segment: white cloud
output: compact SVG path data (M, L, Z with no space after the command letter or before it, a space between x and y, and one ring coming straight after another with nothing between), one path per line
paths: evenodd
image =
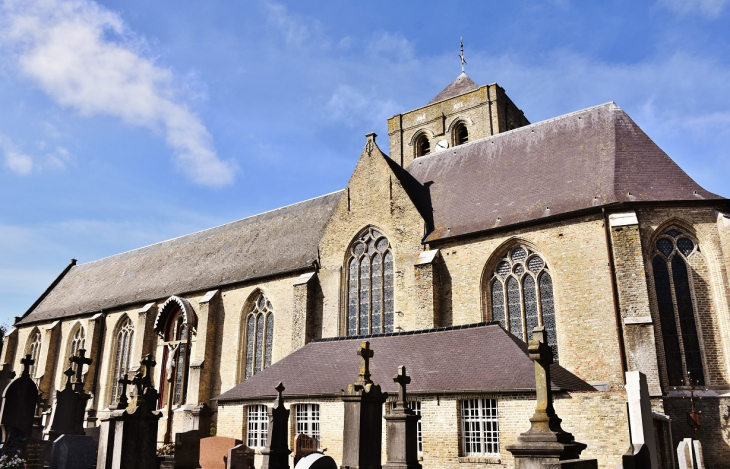
M414 47L413 43L398 33L393 34L386 32L382 32L374 37L369 43L366 48L366 53L372 57L386 58L395 61L401 61L412 60L414 56Z
M176 165L195 183L208 186L231 185L237 168L234 162L221 160L216 153L211 136L198 117L185 106L179 96L182 85L176 82L180 80L172 71L157 64L145 51L145 42L126 27L120 16L100 6L91 0L6 0L0 8L0 49L9 55L21 74L30 79L61 106L73 109L85 116L108 115L122 119L125 123L163 131L166 142L174 151Z
M16 173L22 175L29 175L33 170L33 162L32 158L25 154L10 150L11 151L5 151L5 164L7 168Z
M349 85L342 85L337 87L330 97L324 109L328 119L344 122L351 128L357 123L364 123L374 126L380 127L386 119L397 113L398 105L390 100L379 99L374 91L364 93ZM368 131L374 130L372 126Z
M729 0L658 0L658 4L681 15L700 14L710 19L715 19L721 14L728 1Z
M37 142L36 145L40 151L44 151L43 156L33 156L19 149L17 144L6 136L0 134L0 149L3 153L5 166L9 170L20 175L27 175L47 169L64 170L69 163L73 161L73 155L65 148L61 146L57 146L52 149L47 149L47 143L44 141Z

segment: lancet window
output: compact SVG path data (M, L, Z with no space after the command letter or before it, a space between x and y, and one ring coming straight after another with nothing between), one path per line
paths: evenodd
M654 247L655 251L652 264L667 374L669 386L685 385L684 377L688 375L694 384L704 385L704 369L693 300L691 268L689 266L689 260L699 249L697 243L677 229L673 228L663 233L657 240Z
M129 370L134 338L134 326L130 318L125 317L120 324L116 337L114 357L114 364L112 380L112 384L111 403L118 402L121 396L121 391L122 387L118 382Z
M250 311L246 318L246 346L245 367L246 365L245 378L247 379L267 367L271 365L271 361L273 345L274 321L273 308L270 301L261 292L252 304Z
M498 262L491 275L488 286L492 320L499 322L502 327L523 341L529 341L532 337L534 327L543 326L546 332L548 345L553 349L554 359L558 361L558 353L552 278L547 264L539 254L526 247L518 246L507 251L502 259Z
M36 372L38 364L39 355L41 347L42 340L40 331L36 330L31 334L27 349L26 354L29 354L34 363L29 368L29 373L31 378L35 379Z
M393 254L388 239L375 229L369 228L354 241L349 250L349 259L347 263L347 336L387 333L393 332L394 324L394 275Z
M77 327L73 331L69 339L69 351L68 349L69 356L75 356L80 349L85 349L85 329L81 325L77 325ZM72 367L75 372L76 370L77 364L73 362Z

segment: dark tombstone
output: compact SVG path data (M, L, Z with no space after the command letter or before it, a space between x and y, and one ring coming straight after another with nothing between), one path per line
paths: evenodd
M87 436L91 437L95 442L98 445L100 437L100 426L95 426L97 427L85 428L83 433Z
M401 365L393 379L399 386L398 400L394 404L391 413L385 416L386 421L387 453L387 462L383 467L387 469L421 469L421 465L418 461L418 447L417 424L420 418L413 410L408 407L406 385L411 383L411 378L407 376L405 367Z
M1 397L5 389L9 384L15 377L16 373L10 369L10 365L8 363L4 363L0 368L0 395Z
M50 459L50 469L94 469L97 453L97 446L92 437L81 435L62 435L53 442Z
M362 343L357 353L362 357L362 366L358 378L354 384L349 384L340 396L344 404L343 448L342 469L363 469L367 468L380 469L382 465L382 411L383 405L387 398L387 393L381 392L381 387L370 379L369 366L369 360L374 354L367 341Z
M158 422L162 414L153 410L159 393L152 386L150 377L151 369L155 365L149 354L144 362L147 369L147 375L138 381L138 394L141 398L124 410L116 410L107 418L102 421L100 433L100 441L96 468L101 469L148 468L155 468L158 462L156 453Z
M299 460L303 457L309 454L317 451L319 443L317 439L304 434L296 434L294 440L294 465L296 466Z
M561 420L554 411L550 375L550 366L553 362L553 353L551 348L546 344L544 327L538 327L533 330L532 340L528 344L529 357L534 363L535 368L537 403L534 415L530 418L531 428L518 436L517 442L505 447L515 456L515 469L527 469L540 468L547 464L552 464L567 460L577 460L587 445L576 442L572 434L565 431L561 428ZM597 460L585 460L580 462L580 466L588 466L597 467Z
M285 408L283 397L283 391L286 389L280 381L276 388L278 396L273 406L268 408L268 429L267 442L265 447L261 452L263 456L262 469L289 469L289 455L292 453L288 446L288 434L290 410Z
M241 440L225 437L209 437L200 439L200 457L199 464L202 469L226 469L226 462L229 450L234 447L241 444Z
M31 439L26 441L20 453L21 458L25 460L25 469L42 469L50 457L50 454L52 442L47 440Z
M314 452L303 457L295 467L295 469L338 469L336 463L332 457L327 456L320 452Z
M90 398L89 394L83 392L83 383L76 382L73 386L71 380L74 374L73 368L68 368L64 373L67 377L66 385L63 390L56 392L56 401L51 416L51 422L49 432L49 439L54 442L60 435L84 435L84 415L87 402ZM82 365L78 363L77 368L77 380L80 380L80 372ZM79 350L80 357L83 358L84 350ZM70 361L74 362L73 357Z
M35 363L30 354L20 361L23 365L23 370L20 377L13 380L6 388L3 394L2 406L0 409L0 423L7 428L11 427L15 429L10 431L20 431L20 438L30 438L32 431L36 407L38 400L38 389L36 385L29 375L29 367Z
M226 469L254 469L254 463L255 451L243 444L235 446L228 451Z
M174 467L177 469L194 469L198 467L200 456L200 434L198 430L194 430L175 434L175 450L174 457L175 463Z

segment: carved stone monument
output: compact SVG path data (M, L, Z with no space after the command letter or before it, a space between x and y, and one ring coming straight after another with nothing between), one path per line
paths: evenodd
M394 404L391 413L385 416L386 421L387 451L387 461L383 468L390 469L421 469L421 465L418 461L418 448L417 423L420 418L413 410L408 407L406 386L411 383L411 378L407 376L405 367L401 365L393 379L399 386L398 400Z
M76 356L70 358L71 363L76 365L76 371L71 367L63 373L68 377L63 391L56 391L56 401L52 411L49 432L49 440L54 441L61 435L84 435L84 417L86 405L91 396L84 392L84 384L82 380L82 369L84 365L91 365L92 359L85 357L85 349L79 349ZM75 382L71 382L75 373Z
M34 363L30 355L26 355L21 361L23 368L21 376L13 380L6 388L3 394L2 405L0 409L0 424L8 427L12 427L21 433L21 438L30 438L32 431L36 407L38 400L38 389L35 383L31 378L29 373L29 369Z
M534 415L530 418L531 428L518 436L517 442L506 446L507 450L515 456L515 469L539 469L545 464L577 459L587 445L575 441L573 435L561 429L561 420L554 411L550 375L550 366L553 362L553 353L551 348L546 344L544 327L538 327L533 330L533 338L529 343L528 350L530 359L534 362L535 370L537 403ZM598 464L594 459L595 468Z
M263 457L262 469L289 469L289 455L292 453L288 446L288 425L290 410L285 408L283 397L283 391L286 389L280 381L276 388L278 396L273 406L268 408L268 429L267 442L265 447L262 451Z
M233 448L241 444L240 440L228 437L209 437L201 439L199 449L200 457L199 466L203 469L226 469L228 453Z
M364 341L357 353L362 358L362 365L358 378L355 383L349 385L340 395L344 405L343 450L342 469L382 469L381 453L382 449L382 415L383 405L387 398L387 393L382 392L381 387L373 382L369 370L369 360L374 356L374 352L370 349L370 342Z

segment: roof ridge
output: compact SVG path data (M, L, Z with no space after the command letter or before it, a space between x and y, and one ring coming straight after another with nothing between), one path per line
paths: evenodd
M203 233L217 229L257 217L295 206L301 204L330 196L339 192L343 192L345 190L343 189L294 203L256 214L219 225L165 240L154 243L148 245L125 251L91 261L79 264L75 267L83 267L118 256L131 253L173 241Z
M469 324L443 327L419 330L376 334L369 334L352 336L336 337L314 339L309 343L318 343L339 341L352 340L360 340L370 338L376 338L400 336L413 335L419 335L423 334L475 328L495 325L499 325L499 321L487 321L485 322L473 323Z
M613 101L610 101L602 104L593 106L541 121L533 123L507 131L488 136L459 145L439 152L433 152L419 157L413 160L408 166L410 167L414 162L425 159L429 159L438 156L448 154L450 149L454 153L458 149L466 148L475 144L484 142L491 139L495 139L529 129L533 129L538 126L551 123L603 107L610 107L611 111L620 110L624 110Z

